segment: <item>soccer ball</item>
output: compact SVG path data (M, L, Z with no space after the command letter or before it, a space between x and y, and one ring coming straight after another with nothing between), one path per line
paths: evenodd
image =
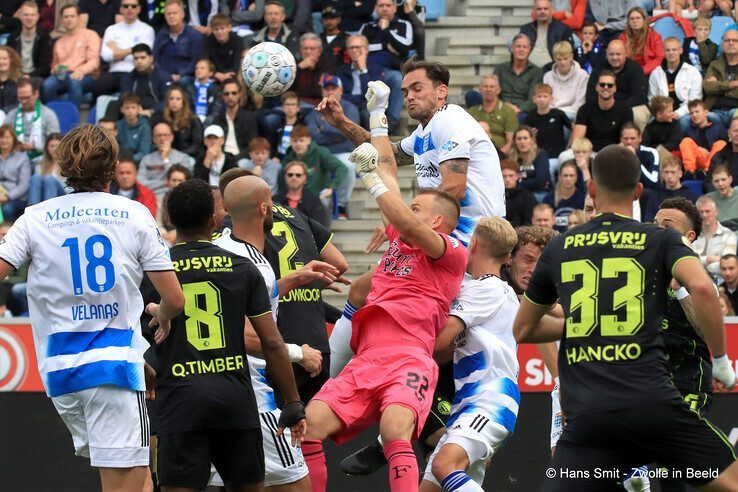
M246 85L255 92L264 96L277 96L289 89L295 79L296 73L296 61L291 52L283 45L271 42L262 42L250 49L244 59L242 65L242 75Z

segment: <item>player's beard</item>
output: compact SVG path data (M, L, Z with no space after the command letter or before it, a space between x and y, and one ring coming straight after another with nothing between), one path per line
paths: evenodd
M271 231L273 227L273 212L271 208L268 211L268 212L264 218L263 225L263 229L265 234L269 234Z

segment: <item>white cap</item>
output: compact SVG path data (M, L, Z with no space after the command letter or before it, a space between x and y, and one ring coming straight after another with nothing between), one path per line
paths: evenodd
M222 128L218 125L210 125L204 129L204 138L208 137L209 136L215 136L220 138L224 138L224 132Z

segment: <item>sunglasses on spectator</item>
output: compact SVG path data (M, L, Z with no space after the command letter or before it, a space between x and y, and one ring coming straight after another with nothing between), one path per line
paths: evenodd
M302 173L286 173L286 176L289 177L301 177L305 175Z
M124 9L134 9L140 6L137 4L121 4L121 8Z
M616 84L612 83L598 83L598 86L601 88L614 88Z

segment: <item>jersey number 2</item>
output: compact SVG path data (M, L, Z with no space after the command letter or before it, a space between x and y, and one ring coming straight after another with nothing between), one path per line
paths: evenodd
M84 251L87 262L85 273L88 288L93 292L106 292L112 289L115 283L115 268L111 261L112 253L112 245L110 240L107 236L98 234L89 237L85 242ZM84 291L81 269L81 263L79 243L79 237L68 237L61 246L69 249L69 254L74 295L82 295ZM97 277L98 269L102 269L104 274L102 283L98 282ZM96 244L102 247L102 253L99 257L95 251Z
M607 258L602 260L601 270L589 260L579 260L566 262L561 264L562 283L574 282L577 277L581 277L582 287L572 293L569 310L570 315L566 320L566 337L588 337L600 323L602 336L626 336L635 334L643 325L643 301L645 273L643 268L634 258ZM598 303L599 299L598 293L601 279L618 279L621 274L625 274L626 285L614 291L612 301L612 309L617 310L624 307L625 318L620 320L617 314L599 315ZM575 310L579 310L579 322L571 316Z
M185 301L184 313L187 318L185 324L187 341L199 351L217 349L225 347L225 340L221 310L221 295L219 289L210 282L195 282L182 285Z
M282 221L278 221L273 224L271 233L275 236L284 236L286 242L284 246L280 249L278 253L280 276L282 278L294 272L303 267L303 263L298 262L293 264L292 260L299 248L294 233L286 222Z

